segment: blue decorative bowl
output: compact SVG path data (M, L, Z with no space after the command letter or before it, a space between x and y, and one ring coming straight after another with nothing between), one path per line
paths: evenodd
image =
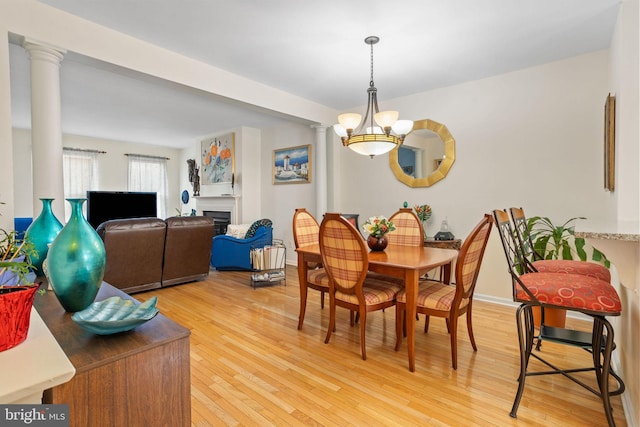
M153 318L159 311L156 307L157 297L153 297L143 303L137 304L132 300L122 298L115 296L101 301L92 303L89 307L72 315L72 318L75 322L86 330L99 335L107 335L131 330Z

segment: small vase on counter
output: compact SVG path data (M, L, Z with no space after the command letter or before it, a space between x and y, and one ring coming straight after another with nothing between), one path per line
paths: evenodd
M42 205L42 210L40 214L28 228L25 234L25 239L33 244L36 253L30 256L36 275L41 276L44 274L42 265L48 254L49 246L54 240L62 229L64 227L54 214L52 210L52 201L55 199L47 198L41 198Z
M84 217L82 207L86 199L82 198L66 199L71 204L72 212L68 222L58 235L51 245L47 258L47 266L49 282L57 298L65 310L69 312L76 312L86 308L94 301L103 279L106 265L106 254L103 242L97 233Z

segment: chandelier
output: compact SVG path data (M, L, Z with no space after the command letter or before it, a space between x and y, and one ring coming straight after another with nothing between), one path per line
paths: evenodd
M341 138L343 145L362 155L367 155L371 157L389 152L394 148L402 144L405 136L412 128L413 124L412 120L398 120L399 113L395 111L387 111L379 112L377 100L377 90L374 84L373 73L373 45L379 42L379 36L369 36L363 41L371 47L371 75L369 87L367 91L368 97L367 108L364 119L361 124L362 115L355 113L346 113L338 116L339 124L334 125L334 130Z

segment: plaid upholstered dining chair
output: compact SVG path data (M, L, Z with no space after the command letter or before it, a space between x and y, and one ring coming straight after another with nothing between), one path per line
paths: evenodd
M422 246L424 241L423 231L423 227L421 222L415 213L409 208L401 208L388 219L395 225L396 229L393 231L388 233L387 237L389 244L410 246Z
M326 213L320 227L320 234L319 241L323 265L329 277L330 317L325 343L329 343L332 333L335 329L336 311L337 305L358 313L359 317L362 360L366 360L366 344L365 337L367 313L372 311L379 310L395 305L395 297L401 287L393 282L367 277L369 263L368 258L368 249L362 236L349 221L337 213Z
M295 247L298 248L319 243L319 231L320 227L315 217L308 212L305 208L300 208L295 210L292 227ZM308 270L306 280L301 280L301 284L305 286L305 290L312 289L320 292L321 304L321 308L324 308L325 295L329 290L329 279L324 268L319 264L308 265ZM305 291L305 296L301 295L299 319L297 330L302 329L306 310L307 296Z
M457 335L458 317L466 313L466 320L468 333L473 350L477 351L472 326L472 304L475 287L480 268L492 226L493 221L491 215L485 214L483 218L471 232L465 240L460 250L456 261L455 274L455 286L436 281L425 281L420 284L417 300L417 313L421 313L426 315L424 331L428 331L430 316L442 317L446 319L447 326L450 336L452 365L453 369L457 369ZM406 300L406 295L403 289L396 297L396 352L400 347L402 337L405 333L404 328Z

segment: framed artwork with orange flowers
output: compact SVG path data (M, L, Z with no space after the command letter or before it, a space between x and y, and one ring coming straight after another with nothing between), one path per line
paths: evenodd
M235 133L231 133L223 135L209 138L201 141L201 156L202 184L205 185L223 183L232 183L235 170L235 154L234 147Z

